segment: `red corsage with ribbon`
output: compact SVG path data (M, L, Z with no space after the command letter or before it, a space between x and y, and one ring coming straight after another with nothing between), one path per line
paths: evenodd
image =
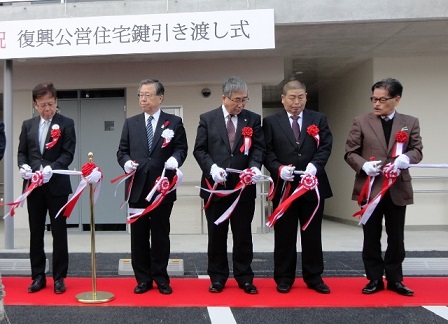
M307 131L307 133L315 139L317 144L317 147L319 147L320 138L319 133L320 130L319 129L315 124L308 126Z
M395 141L392 153L392 157L396 157L399 155L403 154L404 143L408 140L408 134L403 130L407 129L406 126L405 128L395 134Z
M45 145L46 149L49 149L53 147L57 142L61 134L60 128L58 124L54 124L53 126L52 124L51 135L52 141L48 143Z
M244 137L244 141L242 147L241 145L240 152L243 153L245 154L243 155L247 155L249 154L249 150L252 144L252 140L253 130L251 127L244 127L242 130L242 136Z

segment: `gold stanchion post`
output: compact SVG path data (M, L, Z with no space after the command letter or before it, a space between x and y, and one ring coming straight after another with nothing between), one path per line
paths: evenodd
M103 303L108 302L114 299L114 294L108 292L96 291L96 263L95 240L95 230L94 207L94 194L93 185L89 183L90 211L90 221L91 243L91 258L92 280L92 291L88 292L81 293L76 295L77 300L82 303ZM89 162L93 162L93 152L88 153Z

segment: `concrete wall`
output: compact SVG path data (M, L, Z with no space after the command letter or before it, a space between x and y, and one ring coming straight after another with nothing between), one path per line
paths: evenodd
M402 82L404 89L402 99L397 109L400 113L409 114L419 118L424 148L423 153L424 157L421 163L430 164L446 164L448 160L448 154L445 149L444 136L446 110L445 106L448 99L448 93L446 89L448 85L448 56L437 56L439 57L377 58L366 62L325 88L319 89L320 110L327 114L334 137L334 143L333 152L328 164L327 168L334 191L334 197L328 200L325 213L330 216L340 218L347 221L355 221L351 216L357 209L356 202L350 200L354 176L354 172L343 160L345 141L354 116L370 111L372 107L368 99L371 94L370 88L373 83L383 78L390 77L396 78ZM448 171L444 169L421 169L413 168L411 174L414 178L413 185L416 192L414 196L415 204L408 207L406 225L448 225L448 214L447 193L423 193L418 191L427 190L448 190ZM420 178L428 176L437 178L433 179Z

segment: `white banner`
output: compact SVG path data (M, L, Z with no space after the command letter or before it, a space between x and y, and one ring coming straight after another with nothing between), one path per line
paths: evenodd
M121 54L187 52L198 51L221 51L275 48L274 21L274 9L263 9L261 10L248 10L182 13L144 15L104 16L91 17L12 21L0 21L0 59L29 58Z

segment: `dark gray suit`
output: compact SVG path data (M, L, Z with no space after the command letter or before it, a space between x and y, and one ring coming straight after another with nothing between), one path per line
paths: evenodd
M266 153L265 166L269 171L276 185L276 190L273 202L275 208L278 204L282 193L283 181L279 176L279 168L283 165L292 165L298 170L304 171L310 161L316 168L321 200L319 209L306 230L301 232L302 260L303 280L310 286L314 286L322 282L321 275L324 271L323 262L321 236L321 225L325 199L332 196L331 188L324 168L330 156L332 147L332 135L328 125L326 116L321 113L306 109L303 112L303 120L298 144L296 143L287 112L284 110L276 114L266 117L263 121L263 128L266 144ZM294 201L287 211L274 225L275 233L274 262L274 278L277 283L283 282L292 285L295 279L295 273L297 257L296 240L297 242L298 221L302 227L308 220L317 205L317 199L315 191L310 191ZM309 125L316 125L319 129L320 141L319 148L315 139L306 133ZM298 186L301 179L297 174L291 184L291 192Z
M253 167L261 168L264 155L264 142L261 127L261 117L253 112L243 109L238 117L234 148L230 148L222 106L200 116L195 145L193 154L202 171L201 186L207 188L205 178L213 185L213 180L210 174L211 166L215 164L223 169L230 168L241 170ZM251 283L254 275L251 266L253 254L251 227L255 207L256 185L250 185L244 189L239 202L230 218L226 221L218 225L213 224L235 200L238 193L225 197L212 196L213 201L205 211L208 225L208 273L212 282L218 282L225 283L229 275L229 268L227 258L227 239L229 222L232 228L233 240L233 271L235 279L242 285L247 282ZM249 127L253 128L252 145L248 155L244 155L240 150L243 143L242 127ZM219 185L217 189L232 189L239 183L239 175L235 173L228 173L227 180L225 186ZM207 202L209 196L207 192L201 190L200 196Z

